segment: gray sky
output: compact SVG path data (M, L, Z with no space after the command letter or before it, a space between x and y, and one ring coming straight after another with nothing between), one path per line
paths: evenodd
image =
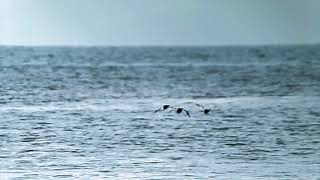
M45 45L210 45L243 44L271 44L320 43L320 0L314 0L0 0L0 44Z

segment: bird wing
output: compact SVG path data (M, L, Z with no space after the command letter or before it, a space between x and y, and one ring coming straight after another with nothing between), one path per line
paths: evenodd
M160 108L154 111L154 113L156 113L160 111L162 109Z
M189 117L191 117L188 111L186 110L184 110L185 112L188 116Z
M169 106L171 107L168 108L172 109L168 112L171 112L177 109L177 108Z
M204 106L197 103L194 103L195 105L200 107L205 108Z
M204 108L206 108L204 106L194 102L185 102L182 104L193 104L199 107Z

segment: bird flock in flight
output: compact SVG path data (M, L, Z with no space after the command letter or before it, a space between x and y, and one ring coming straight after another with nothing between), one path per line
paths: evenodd
M178 114L185 113L188 117L192 117L191 116L188 110L185 109L181 107L174 107L170 105L167 104L160 107L160 108L154 111L154 113L156 113L162 111L168 111L169 109L169 112L175 111ZM201 112L202 112L207 115L212 110L209 108L207 108L202 105L196 103L192 103L195 104L197 106L201 108Z

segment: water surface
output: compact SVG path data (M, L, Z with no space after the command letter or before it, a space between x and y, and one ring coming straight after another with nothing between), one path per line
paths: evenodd
M0 47L0 179L195 179L320 179L320 60L320 46L274 46L272 47L121 47L80 47L76 48L58 47ZM177 107L185 107L190 113L192 117L172 112L153 113L163 104L171 104ZM188 102L199 103L213 110L211 114L203 115L200 108Z

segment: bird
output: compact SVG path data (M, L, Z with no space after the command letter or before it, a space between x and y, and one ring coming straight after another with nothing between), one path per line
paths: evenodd
M189 112L183 108L179 107L180 108L171 107L173 106L167 104L165 105L164 105L158 109L153 112L156 113L160 111L164 111L170 108L171 108L171 110L170 112L172 112L174 109L176 113L179 114L183 112L185 112L188 117L191 117Z
M179 107L180 108L173 108L172 106L172 109L175 109L176 113L179 114L183 112L185 112L188 117L191 117L189 112L183 108Z
M208 113L212 110L208 108L205 108L204 106L197 103L194 103L195 105L202 108L204 110L200 111L203 112L205 114L210 114Z
M158 109L153 112L156 113L160 111L163 111L171 107L172 106L165 104L167 105L164 105Z

